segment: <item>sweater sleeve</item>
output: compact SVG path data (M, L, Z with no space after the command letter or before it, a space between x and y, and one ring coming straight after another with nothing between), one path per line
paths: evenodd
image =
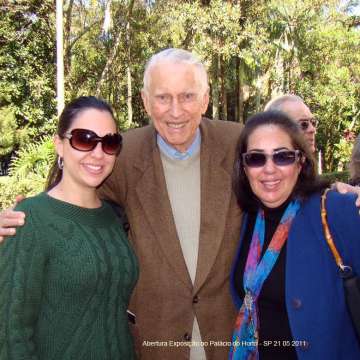
M0 313L1 317L0 322L0 359L4 360L17 359L37 360L38 358L34 341L35 328L40 306L45 263L46 259L44 247L38 233L39 229L34 226L34 221L30 212L27 213L26 224L17 230L17 234L6 241L4 245L0 246Z

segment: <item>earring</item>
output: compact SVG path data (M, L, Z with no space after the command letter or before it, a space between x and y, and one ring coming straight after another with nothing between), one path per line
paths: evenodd
M63 160L63 158L59 156L58 155L57 161L58 167L61 171L62 170L64 165Z

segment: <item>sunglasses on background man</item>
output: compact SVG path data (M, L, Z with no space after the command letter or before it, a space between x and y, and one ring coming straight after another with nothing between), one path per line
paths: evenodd
M317 119L313 118L309 118L311 119L301 119L297 121L302 131L306 131L309 128L310 124L316 129L318 123Z

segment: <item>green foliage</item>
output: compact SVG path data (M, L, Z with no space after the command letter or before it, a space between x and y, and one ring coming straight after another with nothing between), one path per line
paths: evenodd
M49 0L40 1L35 0L12 2L4 1L0 7L0 108L11 106L16 120L17 129L27 131L20 131L19 136L15 138L15 146L19 146L42 135L48 134L54 130L55 121L55 78L54 55L55 51L54 16L54 2Z
M45 183L50 167L55 160L55 154L52 139L49 137L41 139L37 144L29 144L17 152L16 156L11 165L10 170L10 176L4 177L0 177L1 181L0 208L5 208L13 203L16 195L20 195L30 196L40 192L44 189Z
M350 176L348 171L340 171L338 172L325 173L321 176L326 179L330 180L331 183L335 183L337 181L341 182L348 183L349 179L349 175Z
M16 131L17 125L16 127L15 110L12 106L7 106L0 109L0 160L13 151L15 143Z
M322 21L316 23L312 32L305 34L304 42L312 52L307 54L303 66L303 77L296 81L295 89L299 94L303 94L305 100L320 121L317 138L318 147L324 150L325 170L337 169L341 164L346 162L349 154L348 147L343 135L347 131L360 132L359 116L360 112L360 84L358 75L360 70L360 56L358 52L351 50L360 47L360 38L358 29L344 27L342 21L347 17L343 14L329 13Z
M341 170L345 169L350 160L353 144L345 139L346 138L341 138L338 144L335 145L334 158L337 161L338 165L338 169L341 168Z

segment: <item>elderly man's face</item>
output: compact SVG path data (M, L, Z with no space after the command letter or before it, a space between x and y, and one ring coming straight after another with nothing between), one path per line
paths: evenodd
M150 73L150 82L148 91L143 91L142 96L145 108L153 123L157 131L166 142L181 152L185 152L192 143L195 137L197 129L201 121L201 117L205 112L207 108L209 100L208 91L202 91L197 75L195 66L186 64L165 62L164 61L151 68Z
M316 148L315 147L315 139L316 129L315 120L313 115L310 110L305 104L300 101L286 101L283 105L281 109L286 114L292 119L298 122L303 132L305 137L309 144L312 152L315 152Z

